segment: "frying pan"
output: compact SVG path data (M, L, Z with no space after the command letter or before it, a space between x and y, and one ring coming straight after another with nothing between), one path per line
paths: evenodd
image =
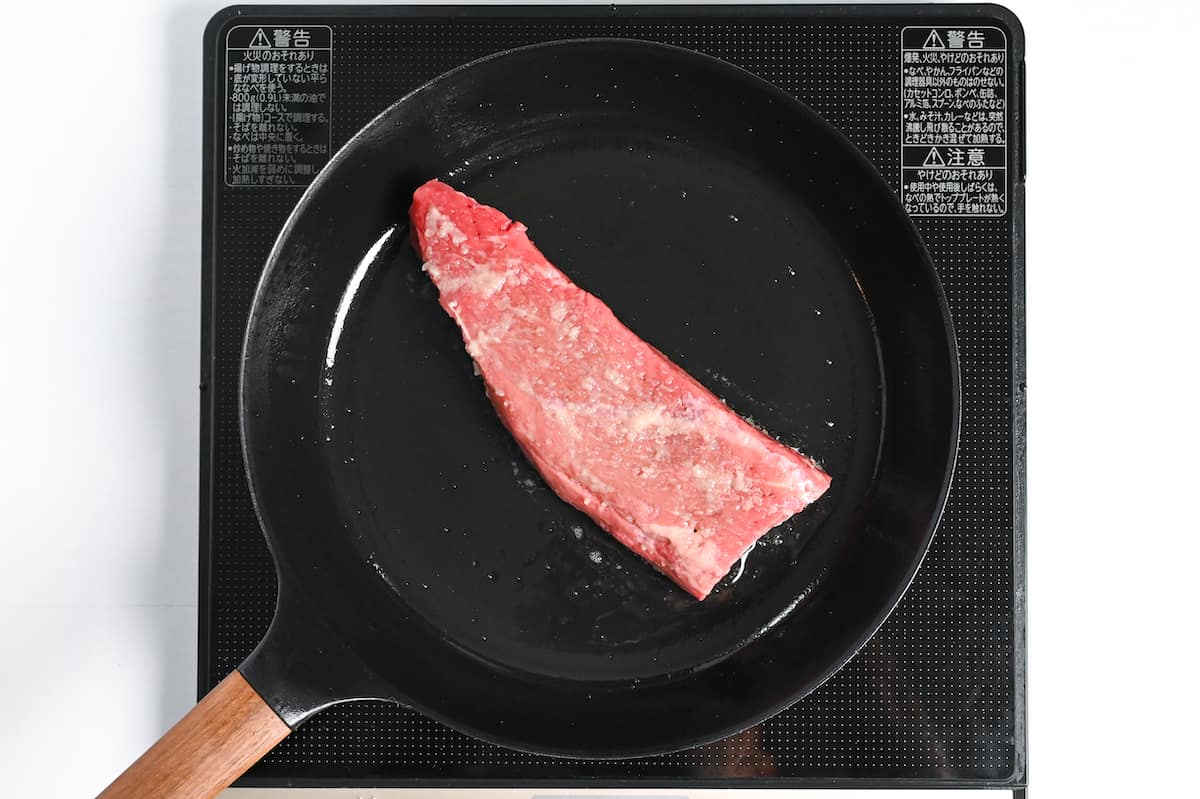
M270 254L248 321L241 386L242 438L251 491L280 578L276 617L258 649L102 795L212 796L314 713L337 702L371 699L402 703L475 737L527 751L573 757L626 757L660 753L709 742L753 725L812 691L860 648L898 602L927 549L944 501L957 443L959 375L948 311L930 258L885 181L857 149L805 105L740 68L687 50L630 40L577 40L517 49L453 70L403 98L352 138L305 192ZM827 496L772 532L702 604L687 596L545 488L492 411L461 342L408 242L407 210L414 187L435 175L526 223L536 244L568 275L609 304L621 319L762 428L819 460L834 479Z

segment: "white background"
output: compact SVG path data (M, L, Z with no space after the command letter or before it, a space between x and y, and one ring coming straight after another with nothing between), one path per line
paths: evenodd
M195 678L200 199L201 33L215 2L20 3L2 14L4 90L0 128L0 796L72 797L93 795L193 703ZM1011 3L1028 31L1028 247L1031 785L1038 796L1100 796L1119 789L1152 796L1176 796L1195 783L1195 631L1198 537L1196 346L1200 175L1195 106L1200 17L1191 3Z

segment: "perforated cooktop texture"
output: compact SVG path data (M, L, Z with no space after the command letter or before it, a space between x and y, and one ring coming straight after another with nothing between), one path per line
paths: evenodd
M555 783L760 786L826 783L1022 785L1024 781L1023 520L1023 39L1016 18L995 6L706 8L442 9L282 7L237 7L217 14L205 35L205 213L203 413L203 479L200 689L206 692L252 650L270 622L275 602L275 574L251 504L239 444L237 384L243 330L253 293L275 235L311 177L308 166L286 170L254 167L253 128L234 97L244 87L234 67L252 45L280 52L315 49L294 63L328 65L293 81L328 86L328 97L310 97L312 116L292 119L296 142L323 144L290 161L319 166L362 125L411 89L447 70L488 53L539 41L592 36L640 37L699 50L742 66L797 96L840 129L865 152L903 197L935 261L951 307L961 364L963 405L960 452L945 515L915 582L883 628L852 661L809 697L748 732L708 746L659 757L617 761L566 760L528 755L474 740L404 708L375 703L347 704L318 714L255 767L241 784L480 785ZM979 111L979 135L955 143L925 110ZM973 186L943 184L943 167L980 180ZM275 131L266 136L277 144L291 135ZM984 76L954 83L947 75Z

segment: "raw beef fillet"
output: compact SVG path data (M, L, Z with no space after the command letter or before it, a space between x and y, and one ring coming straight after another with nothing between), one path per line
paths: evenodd
M543 256L527 237L525 226L440 182L431 180L415 192L411 213L413 235L427 272L439 290L441 305L457 323L500 418L553 490L697 598L702 600L759 537L821 497L831 479L809 459L752 427L688 374L622 324L602 301L578 287Z

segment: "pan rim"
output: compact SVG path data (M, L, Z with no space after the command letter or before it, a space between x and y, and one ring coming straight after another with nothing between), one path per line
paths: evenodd
M279 576L284 574L278 543L279 534L272 530L261 502L254 456L248 445L247 420L247 371L252 333L261 316L269 279L281 261L281 254L309 199L318 193L358 144L369 138L397 108L430 91L459 74L497 60L543 50L595 46L617 46L672 53L674 57L727 70L793 112L801 113L830 137L878 187L887 189L883 201L903 224L904 231L919 258L940 313L943 337L949 360L949 444L943 474L927 526L918 543L918 553L879 612L872 615L843 657L833 658L827 668L800 684L784 698L718 729L708 728L704 735L671 746L609 751L535 748L517 738L506 738L451 718L424 703L406 698L405 704L442 723L482 740L523 751L577 758L614 757L636 757L671 752L714 741L753 726L778 713L814 691L855 657L891 616L916 577L927 555L944 511L957 462L961 430L961 379L958 343L945 291L931 256L916 227L873 162L837 128L796 97L750 71L719 58L692 49L647 40L619 37L584 37L549 41L499 51L463 64L426 81L383 109L345 142L297 200L270 249L252 299L242 342L242 364L238 377L239 440L252 504Z

